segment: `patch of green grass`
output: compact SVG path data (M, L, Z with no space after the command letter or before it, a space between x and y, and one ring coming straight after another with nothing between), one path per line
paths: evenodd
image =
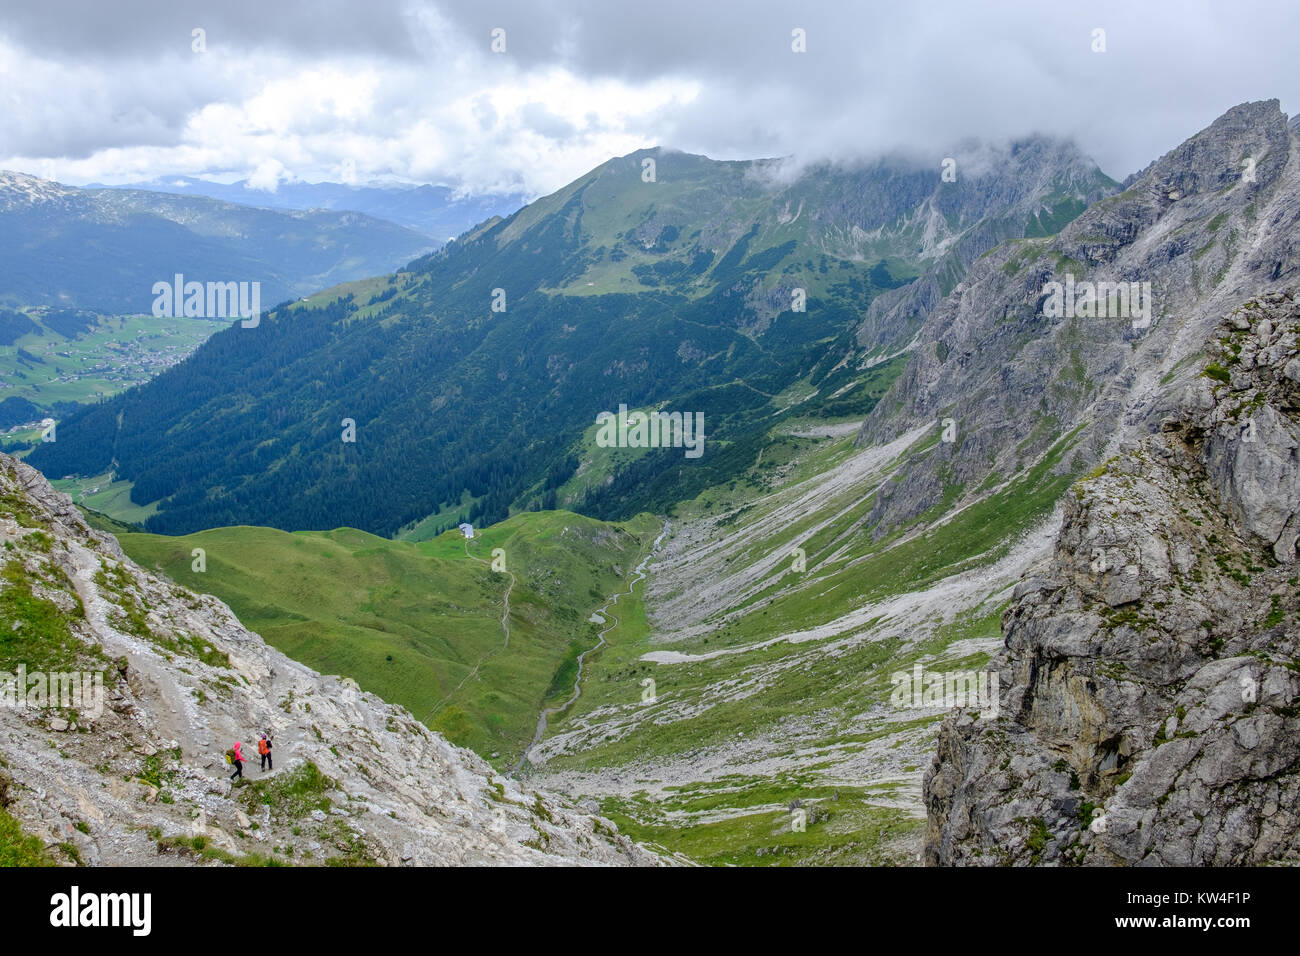
M113 624L126 632L152 640L153 635L147 621L146 610L134 593L134 581L123 565L107 560L95 574L94 580L102 592L106 592L114 605L115 611Z
M1263 623L1264 628L1270 629L1282 623L1285 617L1280 597L1276 595L1271 595L1271 605L1270 610Z
M56 861L50 855L44 843L38 838L24 832L19 822L4 809L0 807L0 868L23 867L47 867L56 865Z
M206 836L185 837L181 836L156 839L157 850L161 854L175 852L185 856L241 867L280 867L290 865L274 858L255 853L247 854L235 854L213 845Z
M50 562L29 557L36 565L36 570L29 570L23 556L15 556L5 561L0 573L0 643L0 670L14 671L19 664L25 664L28 671L61 672L89 669L103 660L102 651L86 644L73 634L68 621L84 617L84 610L71 584L57 567ZM72 607L71 612L66 611L53 601L38 595L39 591L61 591Z
M141 525L158 511L157 501L142 506L132 501L130 497L135 483L124 480L115 480L111 473L85 478L67 478L51 480L51 484L58 490L70 495L79 506L101 516L97 519L101 524L105 521L119 524L124 532L139 531L137 525ZM100 528L116 535L120 530L110 527Z
M291 771L270 779L250 781L248 786L240 791L238 798L251 809L260 805L270 807L273 815L283 818L298 819L307 816L315 809L328 813L332 807L332 803L326 792L337 787L336 782L322 773L314 763L307 761Z
M0 487L0 514L12 516L20 527L32 529L49 528L48 520L38 515L31 505L30 501L23 496L4 487Z
M163 787L162 770L162 758L159 754L145 756L143 760L143 769L139 778L156 788Z
M716 819L693 822L665 818L662 809L634 800L606 799L601 814L614 821L622 832L638 842L660 846L706 865L790 866L813 865L898 865L912 862L901 843L924 827L924 821L894 808L875 805L867 788L840 787L837 800L830 799L829 789L824 797L799 796L807 816L803 832L794 829L794 816L784 801L789 791L773 794L779 805L756 806L752 803L736 807L736 812ZM747 790L749 800L759 800L764 794ZM660 822L644 822L645 818L658 816ZM717 805L726 804L724 794Z
M333 867L369 867L378 865L378 861L366 845L364 839L340 820L333 818L321 828L321 838L338 852L326 858L325 865Z
M232 607L242 623L289 656L322 672L351 677L364 689L409 709L422 722L486 756L499 751L502 763L518 757L530 740L545 698L556 693L575 666L574 645L594 646L598 629L586 619L606 596L619 590L660 526L651 516L613 524L557 511L522 513L477 533L468 543L457 530L423 542L385 539L352 529L293 533L254 527L219 528L179 538L144 534L120 534L121 546L142 566L155 568L187 588L216 595ZM507 574L491 570L495 548L504 549ZM193 548L205 549L206 571L194 571ZM505 627L501 621L512 572L515 577Z
M572 692L573 686L578 674L578 657L588 648L578 641L570 642L568 652L556 671L554 676L544 695L547 700L557 697L566 697Z
M1219 364L1211 362L1206 365L1202 373L1204 376L1223 383L1229 383L1231 379L1230 371Z
M140 532L142 528L136 524L129 524L87 507L78 506L84 518L89 525L97 530L104 531L115 535Z
M1037 864L1041 858L1042 853L1050 837L1050 833L1044 820L1040 817L1034 817L1029 821L1030 831L1026 843L1031 852L1031 864Z

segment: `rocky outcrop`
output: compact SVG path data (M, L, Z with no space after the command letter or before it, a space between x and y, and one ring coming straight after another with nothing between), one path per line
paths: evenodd
M1132 445L1067 494L1064 521L1049 568L1021 582L1003 619L1005 650L996 662L1003 690L998 718L989 721L961 711L946 717L924 791L928 814L925 859L931 865L1025 864L1238 865L1300 860L1300 594L1296 545L1300 506L1300 291L1261 295L1229 314L1213 333L1203 369L1155 435Z
M1192 430L1188 438L1202 441L1207 478L1218 499L1225 503L1230 519L1255 538L1270 545L1275 559L1282 564L1294 563L1300 527L1300 433L1295 424L1300 411L1300 362L1295 323L1297 312L1294 293L1264 295L1229 316L1228 323L1210 349L1209 377L1193 395L1195 419L1182 427Z
M27 675L78 672L102 674L102 708L85 696L74 707L13 695L0 710L0 796L7 811L69 861L108 865L256 862L409 865L480 864L651 864L663 861L622 836L610 822L580 811L554 795L521 788L471 752L453 746L404 711L362 691L350 680L320 675L280 654L243 627L224 604L151 575L130 561L111 537L89 528L67 496L54 492L36 470L0 454L0 672L0 684L24 665ZM223 753L238 739L252 755L244 783L231 785ZM265 729L275 738L275 771L260 774L253 740Z
M882 489L868 520L879 537L915 518L957 488L954 507L967 505L1001 480L1023 473L1059 442L1053 474L1080 474L1109 454L1116 437L1150 432L1168 411L1166 382L1181 383L1195 370L1192 361L1220 316L1255 292L1295 282L1300 265L1300 139L1275 100L1239 105L1154 163L1123 192L1094 203L1056 235L1007 241L973 263L953 292L936 303L925 287L876 300L882 314L868 316L872 323L888 327L924 316L908 367L864 423L859 445L880 445L922 424L951 419L951 439L904 465L902 479ZM1056 315L1044 307L1047 283L1147 283L1150 314L1138 317L1131 308L1092 314L1083 309Z

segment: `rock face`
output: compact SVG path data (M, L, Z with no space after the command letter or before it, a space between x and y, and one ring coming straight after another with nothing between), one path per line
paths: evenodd
M245 629L222 602L160 580L130 562L111 537L88 527L68 497L55 492L35 470L0 454L0 672L0 684L24 664L27 674L80 671L103 673L103 706L42 707L0 706L0 803L29 830L74 860L101 865L173 865L208 861L420 865L469 864L655 864L663 861L617 833L614 824L496 774L486 762L426 729L407 712L359 690L353 681L320 675L280 654ZM237 739L244 743L246 783L231 785L224 754ZM265 729L274 737L275 771L261 774L254 740Z
M996 663L1003 689L1000 716L988 721L958 711L944 720L937 755L923 785L928 814L925 859L928 864L1254 865L1270 861L1300 861L1300 595L1296 547L1300 496L1300 291L1260 295L1229 314L1211 335L1207 363L1157 433L1127 448L1066 495L1065 517L1049 569L1022 581L1003 620L1005 648Z
M878 446L922 424L952 420L953 438L906 465L901 480L882 489L869 516L878 537L920 515L955 489L957 508L979 496L987 481L1020 474L1057 443L1065 443L1052 474L1081 473L1111 453L1116 438L1152 431L1168 410L1164 380L1180 383L1195 370L1190 362L1222 314L1257 292L1296 282L1300 269L1300 139L1275 100L1241 104L1155 162L1121 193L1097 201L1056 235L1008 241L973 262L949 296L939 299L933 288L917 283L874 301L868 324L888 327L925 313L907 368L864 423L858 444ZM1044 290L1051 283L1145 283L1149 288L1149 314L1140 317L1108 297L1104 309L1081 308L1052 314Z

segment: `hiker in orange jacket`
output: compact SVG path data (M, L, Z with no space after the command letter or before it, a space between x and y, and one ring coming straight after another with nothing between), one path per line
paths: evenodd
M273 770L272 752L272 744L268 734L262 733L258 743L258 752L261 758L261 771L265 772L268 768Z

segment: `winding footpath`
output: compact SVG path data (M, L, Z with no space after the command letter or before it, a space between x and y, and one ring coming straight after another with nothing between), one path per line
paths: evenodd
M427 726L428 720L458 692L462 689L465 684L476 675L483 662L490 656L500 650L509 648L510 633L508 621L510 610L510 595L516 583L516 578L513 572L507 570L510 580L510 584L504 595L504 604L503 613L500 621L504 634L504 642L501 647L487 652L479 658L469 673L458 683L456 687L435 704L422 721ZM467 557L490 566L491 562L485 559L469 554L469 539L465 539L465 549Z
M617 593L593 613L605 626L599 633L597 643L579 655L577 659L578 668L570 698L560 705L542 710L533 739L510 772L511 776L517 776L536 746L540 743L546 732L550 718L566 710L579 699L581 692L580 686L583 673L584 660L587 655L607 645L605 636L621 622L610 610L618 601L619 597L632 594L635 584L646 578L646 565L658 550L670 527L669 522L665 521L661 532L654 542L650 551L635 568L625 591Z

